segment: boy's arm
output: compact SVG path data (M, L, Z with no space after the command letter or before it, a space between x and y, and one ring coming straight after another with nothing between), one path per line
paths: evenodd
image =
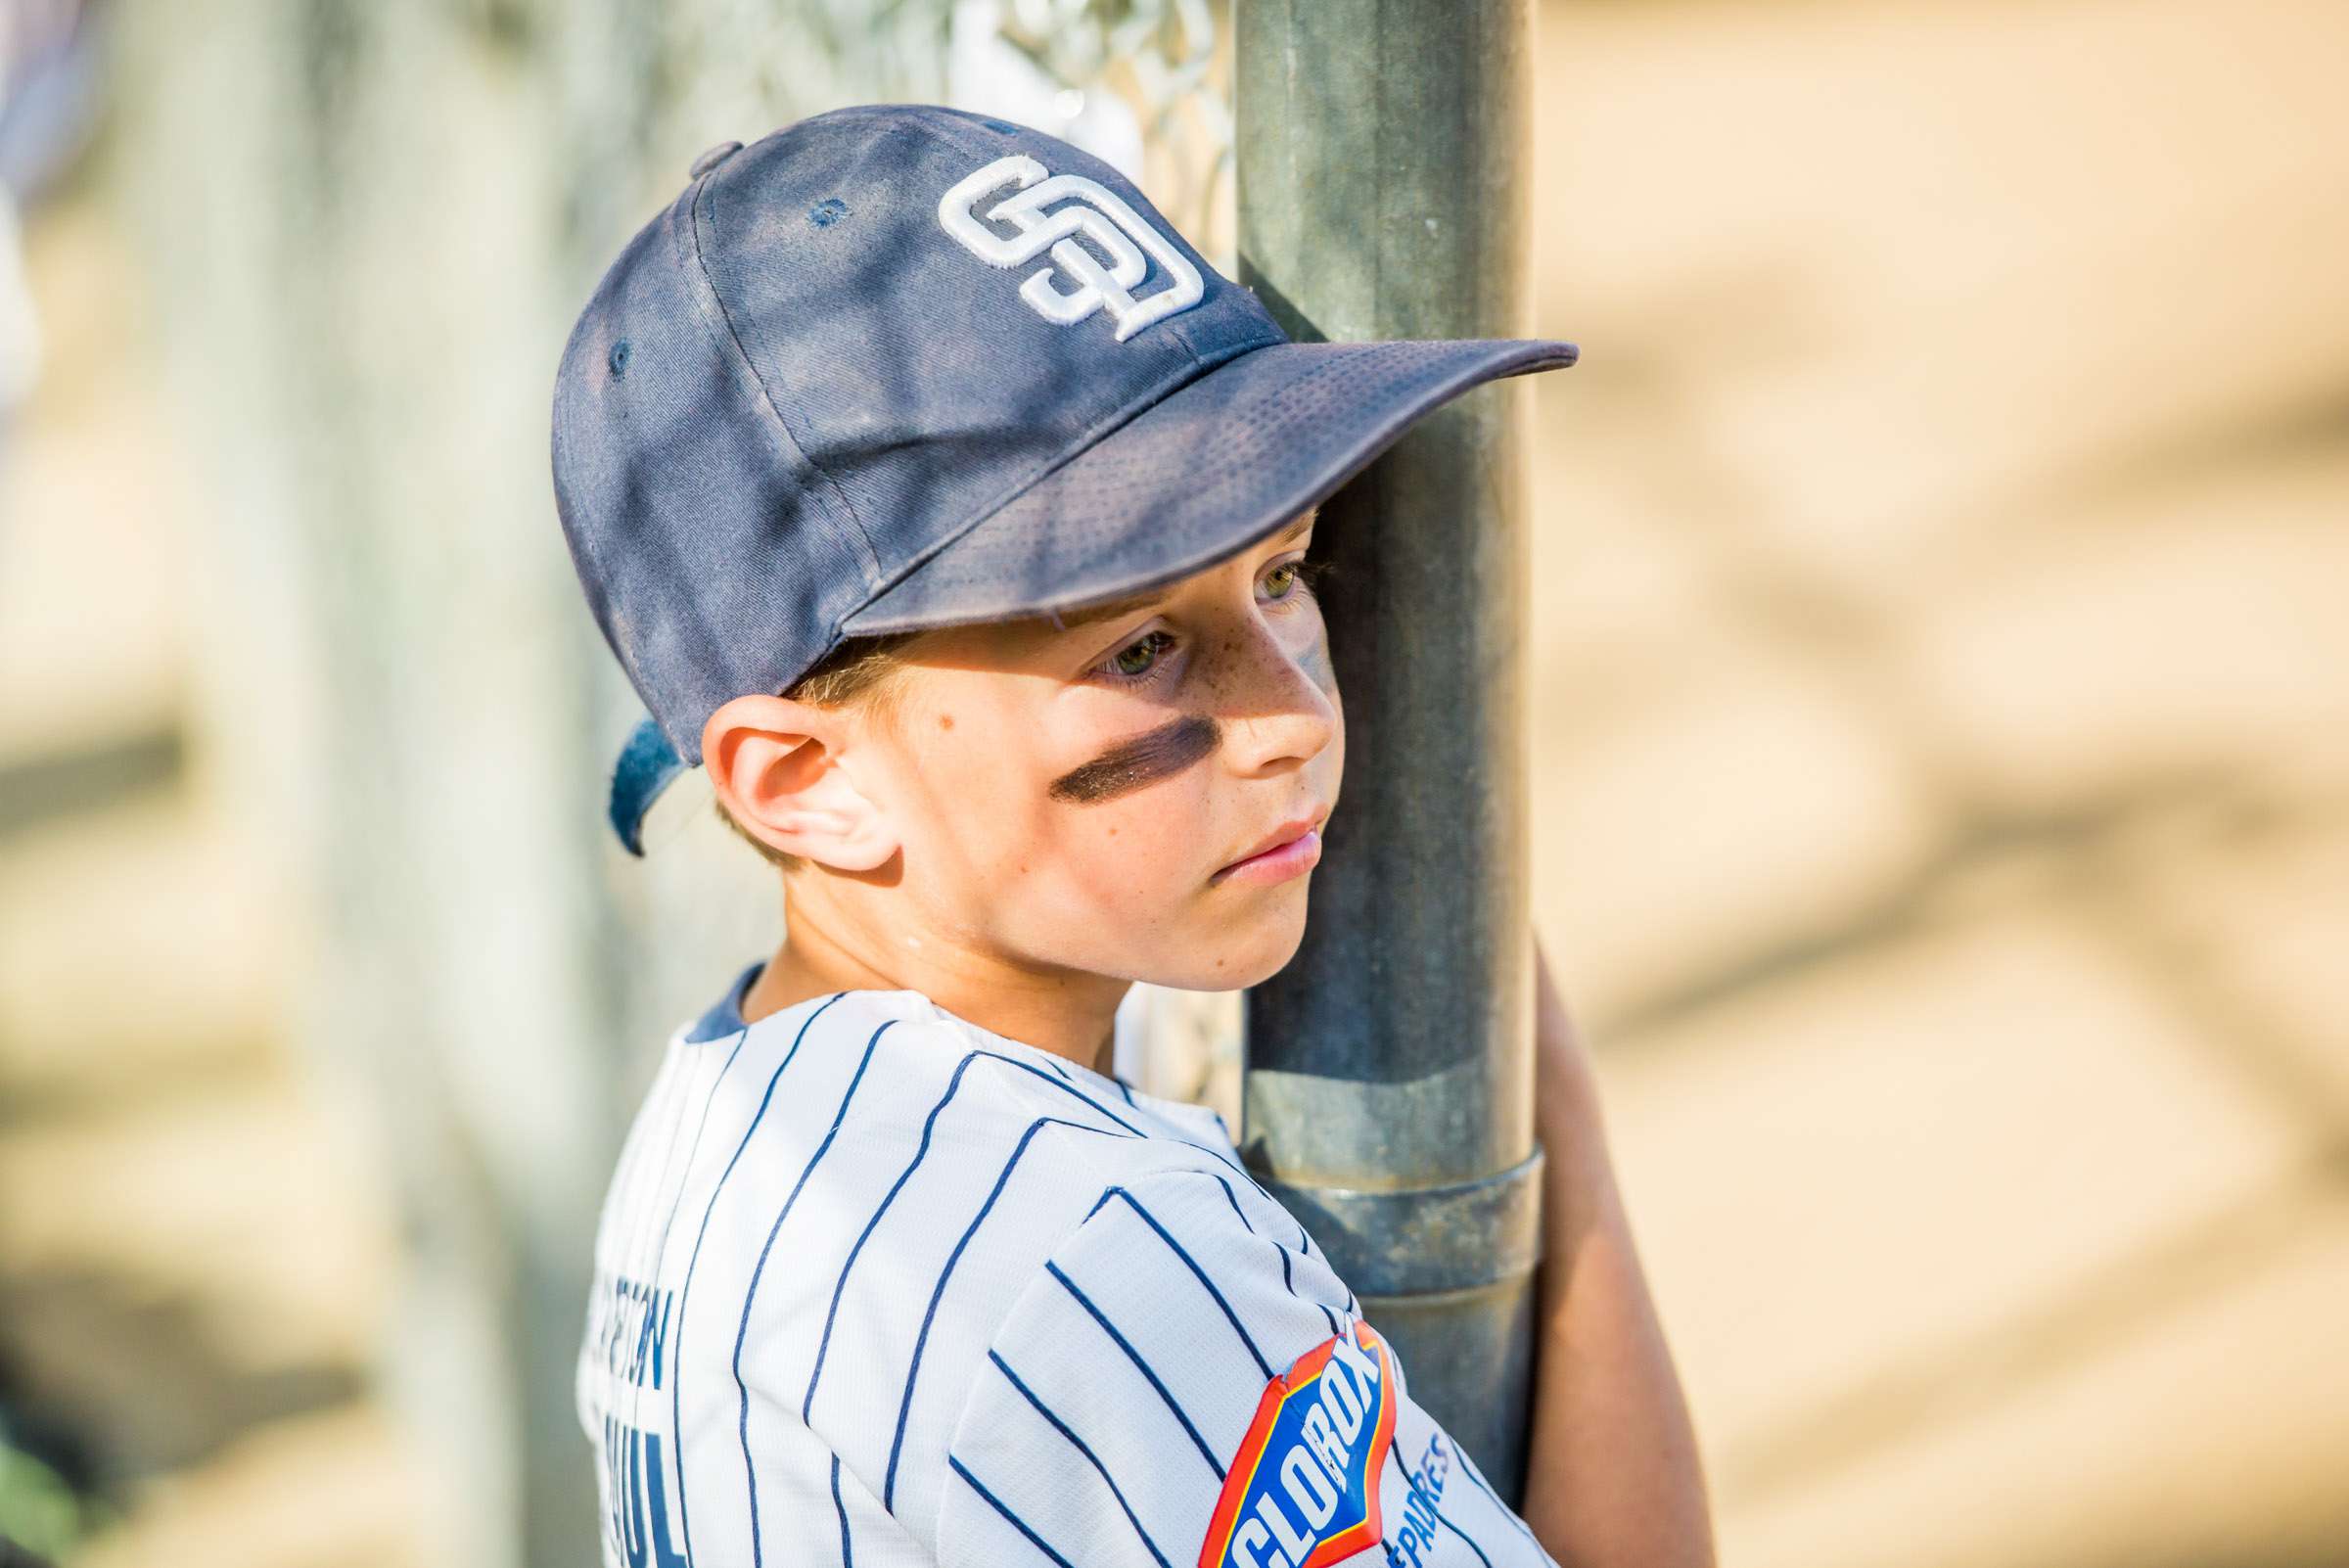
M1609 1159L1594 1076L1536 940L1537 1132L1544 1149L1544 1258L1538 1274L1534 1402L1524 1520L1562 1568L1711 1568L1717 1560L1700 1459L1685 1404L1636 1256Z

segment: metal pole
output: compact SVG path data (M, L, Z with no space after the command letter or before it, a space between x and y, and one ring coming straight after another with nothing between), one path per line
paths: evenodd
M1523 1497L1541 1181L1533 1126L1523 649L1528 609L1518 383L1484 387L1429 418L1323 508L1330 638L1347 722L1348 764L1299 960L1248 996L1242 1146L1249 1162L1312 1229L1404 1360L1411 1395L1456 1437L1513 1507ZM1300 341L1523 336L1526 320L1528 0L1237 0L1235 36L1240 274Z

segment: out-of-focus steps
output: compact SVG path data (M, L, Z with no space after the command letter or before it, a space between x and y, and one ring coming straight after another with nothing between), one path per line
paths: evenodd
M203 535L119 308L124 275L104 225L72 202L38 217L29 249L54 373L0 451L0 1365L12 1409L85 1457L120 1515L68 1559L95 1565L395 1565L414 1561L406 1441L371 1394L371 1370L394 1256L388 1214L339 1134L332 1094L288 1048L283 1014L299 935L285 899L211 794L189 709L191 559Z

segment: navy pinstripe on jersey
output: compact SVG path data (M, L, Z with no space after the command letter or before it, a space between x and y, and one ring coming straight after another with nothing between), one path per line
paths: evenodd
M624 1143L598 1225L596 1276L577 1366L577 1412L597 1451L606 1568L1036 1564L1313 1568L1355 1558L1430 1568L1535 1568L1550 1559L1408 1392L1406 1377L1308 1232L1247 1174L1220 1118L955 1019L915 992L860 992L813 999L744 1027L721 1007L674 1036Z

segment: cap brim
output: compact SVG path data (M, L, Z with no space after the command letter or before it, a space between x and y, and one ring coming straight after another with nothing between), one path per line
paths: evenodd
M1245 547L1328 496L1429 412L1477 385L1503 377L1568 366L1578 356L1574 345L1535 339L1275 344L1241 354L1182 387L1101 438L938 551L843 623L844 633L866 635L1071 611L1166 585Z

